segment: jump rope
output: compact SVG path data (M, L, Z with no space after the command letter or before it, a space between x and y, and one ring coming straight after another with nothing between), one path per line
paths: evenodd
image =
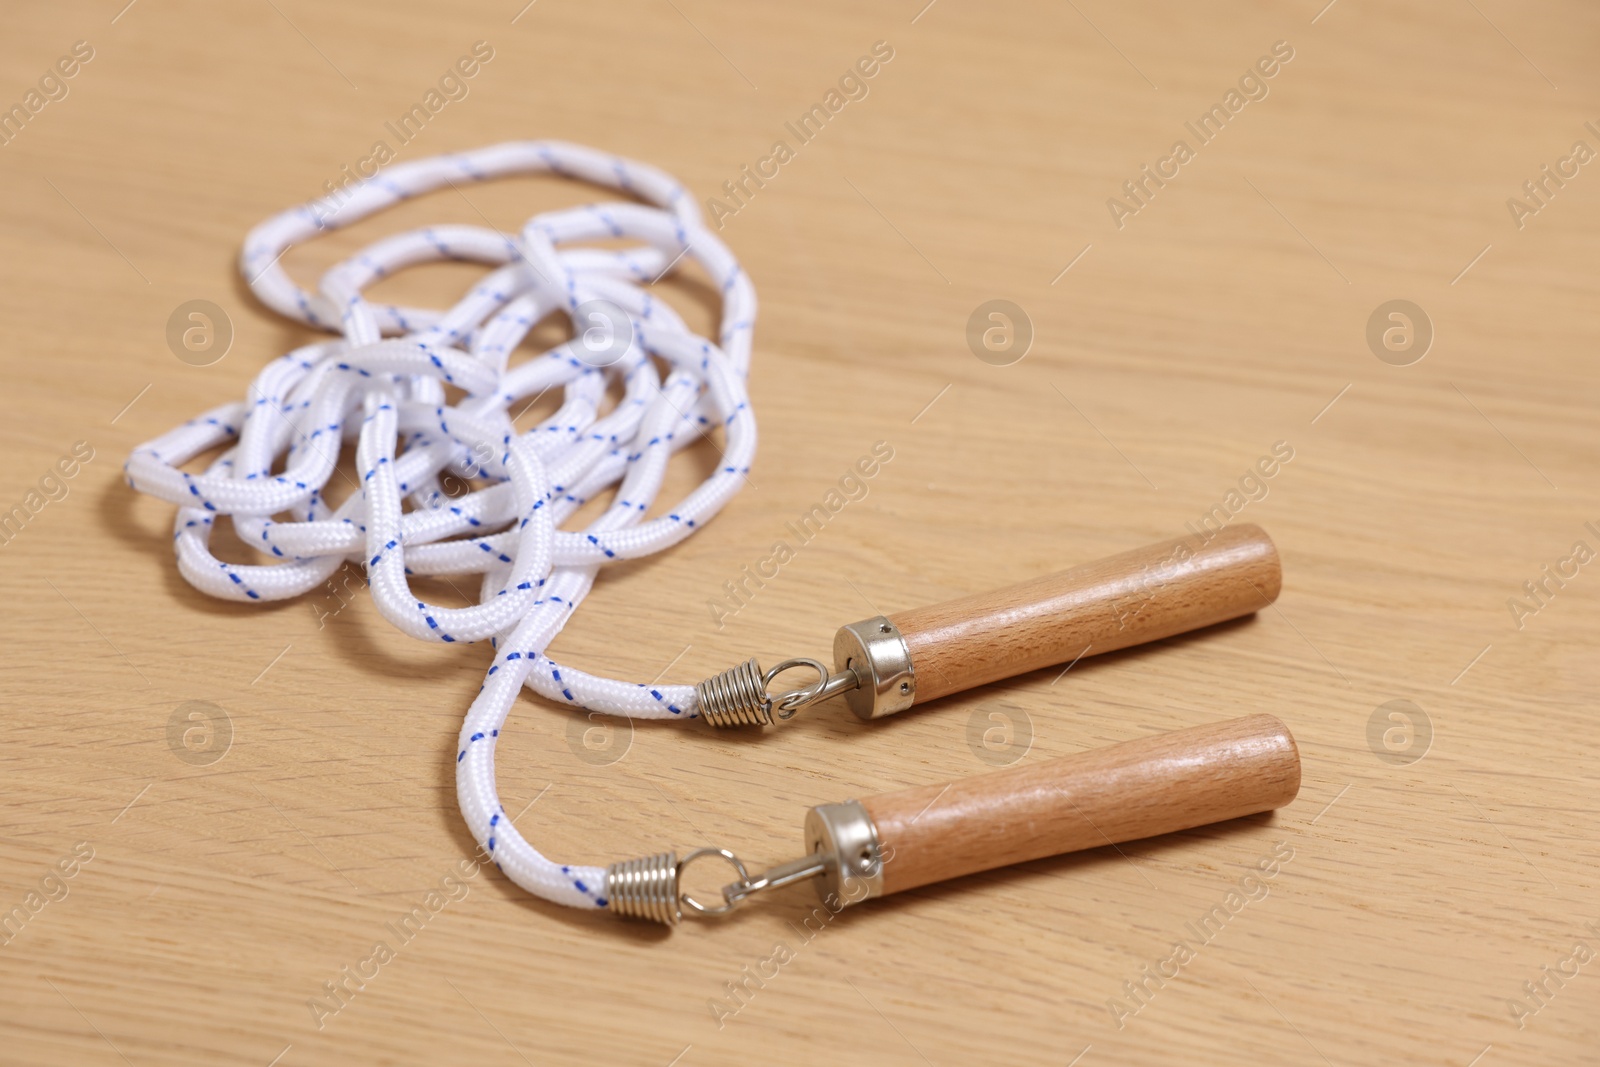
M1180 538L993 593L847 625L836 634L833 667L802 657L763 671L754 658L695 686L618 681L559 664L546 653L608 564L659 553L692 535L740 492L755 454L758 429L746 384L757 304L753 284L682 185L657 168L567 142L515 142L390 166L369 180L269 218L247 235L239 266L256 297L283 316L335 335L269 362L240 401L220 406L135 449L123 468L130 487L178 505L173 539L179 573L200 592L237 602L275 602L316 590L348 561L363 565L378 612L409 637L440 643L489 641L494 659L461 727L455 758L459 807L474 838L511 881L547 901L661 921L727 913L756 893L815 878L825 898L845 904L993 867L1268 810L1292 800L1301 777L1293 738L1276 718L1256 716L1151 737L952 783L814 807L805 816L805 855L755 875L728 849L665 852L600 867L557 863L537 851L510 821L497 793L493 755L508 714L524 685L553 703L611 715L763 727L837 695L868 720L977 685L1245 615L1278 595L1277 551L1256 527L1226 528L1211 539ZM438 225L383 238L325 273L315 293L298 287L280 264L287 249L422 193L511 175L543 173L610 187L631 198L536 214L514 235L475 225ZM374 303L364 290L399 270L447 259L491 269L449 310ZM721 293L716 341L697 335L649 286L694 260ZM722 455L716 469L685 497L650 517L672 454L706 436ZM481 575L476 606L430 604L412 591L411 576ZM726 861L736 877L711 904L682 891L683 870L702 856ZM211 553L210 536L219 515L272 563L229 564ZM511 358L536 324L556 313L570 320L574 337L513 365ZM555 389L561 406L531 430L517 430L512 415ZM563 528L586 503L610 493L610 504L581 531ZM796 667L816 675L805 687L774 693L775 678ZM337 469L341 444L356 441L354 477ZM182 468L215 448L224 449L202 474ZM626 239L622 250L584 243ZM451 496L446 477L472 487Z

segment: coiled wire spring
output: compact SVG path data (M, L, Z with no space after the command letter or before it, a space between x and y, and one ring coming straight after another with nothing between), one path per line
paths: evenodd
M678 886L678 861L674 851L615 863L606 868L607 897L611 908L620 915L674 925L682 918Z
M753 657L744 663L704 680L695 687L700 715L718 729L739 726L769 725L773 722L771 697L766 693L770 675L764 674L757 660Z

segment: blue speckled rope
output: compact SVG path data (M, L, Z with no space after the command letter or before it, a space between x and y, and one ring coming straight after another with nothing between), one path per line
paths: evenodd
M493 752L506 717L523 685L552 700L604 713L653 718L696 718L693 686L642 685L593 676L553 662L544 651L586 595L602 565L659 552L689 536L742 488L757 441L745 383L756 307L754 289L728 249L703 226L695 200L672 177L646 165L560 142L516 142L393 166L361 185L275 216L249 233L240 266L260 300L287 316L341 336L292 351L264 368L242 402L222 406L134 450L124 469L130 486L179 505L173 542L182 576L205 593L237 601L278 601L316 589L348 559L365 565L376 606L385 618L413 638L443 642L492 640L496 656L462 726L456 759L458 799L471 832L512 880L541 897L579 907L604 907L604 868L554 864L530 846L506 818L495 788ZM279 264L286 248L443 185L547 171L623 190L650 205L621 201L538 214L515 236L476 226L443 225L384 238L326 273L316 294L298 288ZM532 326L553 312L570 316L589 300L605 300L627 312L633 341L617 362L601 369L570 341L510 367L508 360ZM493 268L456 306L444 311L370 303L362 290L401 268L444 259L485 263ZM697 336L645 287L688 257L720 285L723 303L718 343ZM724 430L723 462L694 492L647 520L672 454L718 425ZM411 591L410 575L482 574L479 604L462 609L430 604ZM238 566L214 558L208 539L219 514L273 562ZM342 440L356 440L360 487L335 508L325 497ZM510 413L520 401L559 386L564 402L553 416L525 433L514 429ZM580 532L560 528L586 501L616 486L606 512ZM489 481L488 486L450 498L439 480L445 474ZM641 242L622 250L567 245L619 236ZM227 448L202 474L181 469L203 452ZM608 380L621 383L622 399L602 415ZM662 381L650 354L672 368ZM451 404L447 385L465 394Z

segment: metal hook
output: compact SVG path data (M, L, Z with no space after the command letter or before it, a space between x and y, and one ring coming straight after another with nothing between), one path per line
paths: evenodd
M764 685L769 687L776 676L794 667L805 666L817 671L818 679L812 685L787 692L773 699L778 709L777 714L780 719L787 720L804 707L858 687L860 683L859 677L851 667L834 674L818 660L807 658L792 658L783 661L763 675Z
M612 864L607 869L607 894L612 909L620 915L674 925L686 916L712 918L726 915L740 906L753 894L783 887L823 875L828 867L821 852L779 865L753 877L738 856L728 849L705 847L694 850L680 860L673 852ZM681 887L684 870L699 858L718 856L731 865L738 879L722 888L723 904L709 905L696 899Z
M860 685L860 678L853 668L834 673L819 661L808 658L794 658L785 660L764 673L754 657L743 664L701 682L696 688L699 713L712 725L720 728L772 724L775 705L778 719L787 720L803 707L856 688ZM817 680L810 685L774 696L768 693L772 683L779 674L796 667L806 667L816 672Z
M730 908L737 907L755 893L781 888L823 875L826 869L825 857L820 852L781 864L753 878L744 875L739 882L723 887L722 893Z

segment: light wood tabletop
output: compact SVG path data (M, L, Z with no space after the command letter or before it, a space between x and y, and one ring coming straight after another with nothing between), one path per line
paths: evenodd
M0 752L0 1062L19 1064L1078 1064L1594 1064L1600 1055L1599 690L1600 286L1600 8L1574 1L975 4L964 0L774 6L679 0L582 5L570 1L17 0L0 31L0 413L5 747ZM544 904L484 865L455 805L455 733L490 659L486 647L415 643L379 618L353 565L319 594L268 606L213 602L184 583L171 556L172 507L127 489L120 468L135 445L241 396L266 361L318 335L259 304L234 267L245 231L365 164L382 140L400 161L512 139L571 140L660 166L692 189L754 281L761 306L749 384L762 438L748 488L676 550L608 570L551 648L555 659L611 677L691 683L747 659L826 655L839 625L1008 584L1224 522L1260 524L1284 561L1278 602L1238 622L974 689L870 724L829 703L756 735L589 719L526 694L500 737L499 786L520 830L546 854L586 865L713 844L763 865L796 855L808 806L935 783L1251 713L1278 715L1304 761L1299 799L1276 813L970 876L814 918L815 894L796 886L722 920L662 928ZM303 284L381 235L435 220L516 228L529 214L610 194L553 178L519 178L433 194L288 253L283 264ZM726 588L876 449L875 474L753 594L731 602ZM169 321L191 300L215 304L232 341L213 363L169 343ZM453 302L481 269L449 263L384 281L378 292L435 307ZM716 289L692 273L657 287L698 329L715 321ZM718 458L712 439L675 458L664 500L695 484ZM476 46L479 61L416 125L397 126ZM345 978L382 941L394 957L359 985ZM425 928L395 938L394 923L432 898Z

